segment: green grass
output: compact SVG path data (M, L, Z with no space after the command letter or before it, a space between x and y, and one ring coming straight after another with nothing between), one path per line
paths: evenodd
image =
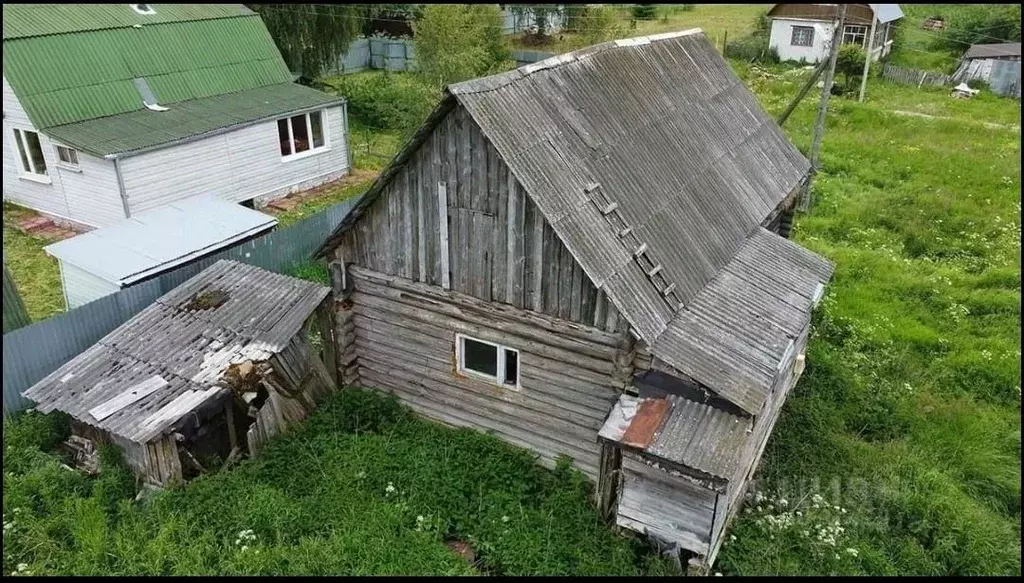
M452 429L415 418L392 399L355 389L334 394L302 427L274 440L258 458L244 461L232 470L195 479L187 487L158 494L143 504L133 504L131 477L113 469L94 481L64 469L36 447L54 444L49 420L33 413L4 426L4 574L18 570L18 563L33 574L178 575L224 574L275 575L616 574L667 573L668 565L652 556L634 536L619 536L603 525L588 500L589 484L581 474L564 466L554 472L540 468L532 455L474 431ZM469 565L444 546L448 538L467 540L475 549L479 562Z
M3 234L4 260L7 265L28 313L32 321L39 321L50 317L64 310L64 301L59 267L56 259L46 254L43 248L49 242L23 233L7 222L20 212L18 208L5 201Z
M866 103L833 98L822 151L823 171L816 180L813 211L799 218L794 239L834 261L837 271L815 321L806 374L787 403L762 463L762 485L776 501L742 516L731 532L738 539L724 548L719 568L730 574L1020 574L1020 135L1016 130L979 126L979 120L1020 126L1019 102L987 96L966 103L950 99L944 90L924 91L872 81ZM772 115L782 111L800 79L756 81L749 70L739 65ZM809 145L815 102L808 99L786 124L786 133L805 153ZM834 546L817 539L818 527L838 519L843 529ZM951 117L939 120L891 115L893 109L915 109ZM808 496L815 491L847 512L811 508ZM801 499L803 516L780 519ZM793 520L794 525L777 529L770 521ZM778 498L787 498L788 508L779 509Z

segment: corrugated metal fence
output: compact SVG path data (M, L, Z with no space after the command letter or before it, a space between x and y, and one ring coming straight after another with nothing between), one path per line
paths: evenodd
M931 86L948 86L952 84L952 78L948 75L915 69L903 68L888 64L883 67L882 78L888 81L903 84L910 84L919 87L926 85Z
M17 290L14 282L4 262L2 284L3 290L2 294L3 324L3 334L27 325L31 322L23 302Z
M21 396L23 391L89 347L142 310L156 299L221 259L231 259L280 272L310 256L354 205L357 198L339 203L296 224L274 231L245 243L109 295L72 310L3 335L3 415L8 415L31 406L31 402ZM5 307L7 302L5 277Z
M1006 97L1010 97L1021 98L1021 60L994 60L991 69L988 80L990 89L995 94Z

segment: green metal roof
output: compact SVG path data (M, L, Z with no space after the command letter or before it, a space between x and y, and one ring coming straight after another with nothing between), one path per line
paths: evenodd
M33 124L41 129L144 110L143 99L132 80L143 77L161 105L168 106L174 103L289 82L293 79L259 16L240 5L153 5L156 15L139 15L127 5L28 5L4 4L3 72Z
M144 109L119 115L48 128L45 133L55 139L83 151L99 156L134 154L144 150L168 146L196 137L262 120L282 117L287 114L344 102L342 98L289 82L172 104L167 111L157 112Z
M131 27L137 24L143 25L233 17L254 14L251 10L240 4L150 4L156 13L151 15L140 14L125 4L3 4L3 40L18 38L113 28Z

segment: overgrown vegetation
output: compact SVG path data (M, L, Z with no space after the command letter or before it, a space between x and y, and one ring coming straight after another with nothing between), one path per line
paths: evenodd
M41 452L54 444L50 419L30 412L14 423L4 422L4 574L205 575L332 575L529 574L624 575L669 573L668 565L652 556L636 538L619 536L603 525L587 499L590 486L581 474L564 466L553 472L538 467L532 455L471 430L455 430L415 418L391 399L374 392L349 390L333 395L304 425L272 441L260 458L245 461L229 471L201 477L182 489L157 494L144 503L133 503L131 481L105 462L99 480L90 480L61 467L53 456ZM444 545L450 539L468 541L478 560L469 565Z
M421 17L413 24L415 48L420 75L430 84L439 87L506 69L512 66L509 62L510 54L502 29L503 24L501 11L495 5L475 4L471 5L438 4L426 6Z
M3 237L4 259L26 308L28 314L33 322L45 319L63 311L64 307L64 300L60 273L57 260L47 254L43 249L47 242L20 231L14 226L16 219L24 210L4 201L4 216Z
M1021 36L1020 27L1021 17L1020 4L901 4L906 16L899 25L891 59L895 65L951 74L971 44L988 44L1004 42L1020 42ZM937 17L945 22L945 30L923 30L920 25L927 17Z
M769 47L771 23L767 16L767 9L763 9L754 16L750 33L731 42L726 43L725 54L730 58L747 62L778 63L780 59L777 50Z
M417 127L437 104L441 95L439 87L426 83L419 75L384 71L370 71L326 78L324 82L332 91L345 97L349 113L361 125L375 129L408 132Z

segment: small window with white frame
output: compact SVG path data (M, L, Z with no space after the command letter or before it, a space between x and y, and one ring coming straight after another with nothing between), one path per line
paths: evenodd
M474 338L460 334L456 334L457 369L459 373L491 382L496 385L515 390L520 389L520 372L519 351L502 345Z
M855 44L862 47L864 46L868 32L868 27L859 25L845 25L843 32L842 44Z
M814 28L807 26L792 26L791 46L809 47L813 45Z
M33 131L18 129L14 129L14 137L23 177L43 181L49 181L47 168L38 133Z
M314 111L277 120L281 156L284 161L322 151L327 149L327 131L324 112L320 111Z
M59 165L66 168L74 170L80 170L77 150L67 146L59 145L55 145Z

